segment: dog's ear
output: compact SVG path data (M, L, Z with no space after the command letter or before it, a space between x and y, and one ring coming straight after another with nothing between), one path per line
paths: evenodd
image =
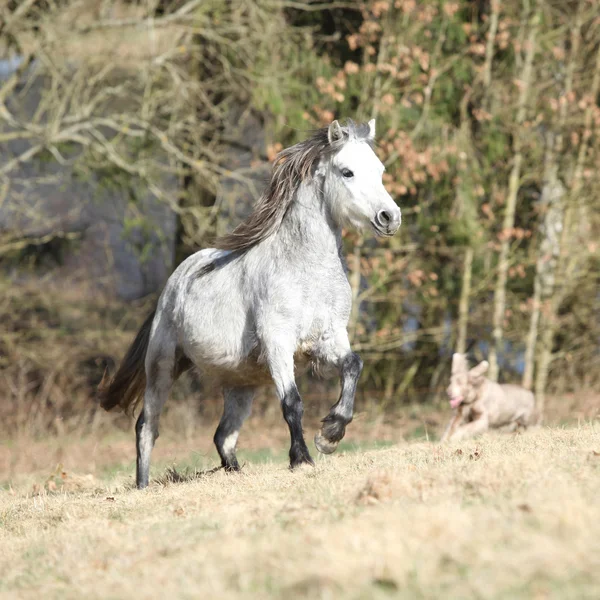
M483 381L485 373L486 373L489 367L489 363L484 360L474 367L469 371L469 379L472 383L477 384L481 383Z
M457 374L463 372L467 372L468 368L467 358L465 354L454 353L452 359L452 374Z

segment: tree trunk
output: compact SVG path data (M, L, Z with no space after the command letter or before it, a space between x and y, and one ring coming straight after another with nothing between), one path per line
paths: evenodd
M492 68L495 38L497 33L500 8L500 0L492 0L491 5L490 25L486 42L485 57L485 61L483 71L483 82L486 93L486 101L488 98L488 91L491 84ZM487 105L486 109L490 107Z
M463 280L459 304L458 337L456 347L456 352L463 354L466 352L467 329L468 325L469 307L469 299L471 288L471 282L473 255L473 247L466 247L463 266Z
M349 320L349 336L351 341L355 338L360 312L359 307L360 303L358 299L360 290L361 276L361 262L362 254L363 238L361 235L355 244L353 252L353 269L349 279L352 293L352 303L351 312Z
M533 76L533 61L536 50L536 39L540 18L537 10L531 19L530 28L526 48L526 55L521 76L521 83L516 120L516 128L514 140L514 152L513 164L510 175L506 205L501 235L501 247L498 265L498 274L495 288L494 299L493 330L492 336L493 340L489 355L490 368L488 377L493 381L498 381L498 354L502 352L503 334L503 325L506 303L506 289L510 244L514 224L517 199L520 184L521 168L523 159L521 130L525 119L528 98Z
M545 213L540 228L542 239L537 257L532 312L525 354L525 368L522 383L527 390L532 388L536 345L540 320L541 307L551 296L554 290L557 264L560 253L560 235L563 225L563 199L565 190L557 175L556 163L550 157L551 162L547 164L546 180L542 193L541 203L545 208Z
M457 145L460 155L466 157L461 161L460 180L456 188L454 212L457 218L461 219L465 222L468 233L463 265L463 278L458 311L458 332L455 352L465 353L469 312L469 299L471 291L472 264L474 251L472 241L476 238L475 231L478 226L477 200L474 196L475 181L474 172L478 167L473 146L472 134L468 107L471 96L471 90L468 90L463 97L460 106L461 121L457 139ZM489 86L489 80L486 85L486 94Z
M567 103L563 102L560 106L559 118L556 135L551 132L546 136L546 151L544 165L544 186L542 191L541 204L545 210L541 227L542 238L536 263L532 312L525 353L525 366L522 384L527 389L532 389L536 349L542 306L553 293L558 257L560 253L560 234L563 224L563 205L564 187L558 178L558 160L563 148L563 135L567 113ZM569 97L572 93L575 65L580 43L581 13L582 2L580 0L571 29L570 44L570 56L566 71L564 97ZM543 340L543 346L547 345L547 340Z
M532 311L529 329L526 344L526 348L524 358L524 371L522 379L522 384L526 389L530 390L532 385L534 368L535 351L537 340L540 312L541 288L539 281L539 269L534 281L534 293L532 299ZM538 266L540 261L538 257Z
M556 270L556 280L561 282L560 287L556 287L545 309L544 322L537 368L535 389L538 412L542 413L545 405L545 391L550 367L552 360L552 350L554 337L558 324L558 312L564 300L573 289L576 279L578 268L587 256L588 252L585 244L580 243L576 238L576 228L582 224L574 217L579 207L583 176L583 170L589 146L595 101L591 101L587 105L584 116L583 130L584 134L581 140L565 208L560 243L558 262ZM600 90L600 45L596 57L596 63L589 98L596 99Z

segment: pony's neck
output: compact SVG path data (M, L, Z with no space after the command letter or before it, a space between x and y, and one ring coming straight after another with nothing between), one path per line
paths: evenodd
M341 229L335 222L331 214L322 192L322 183L318 177L314 177L309 181L301 183L291 204L282 222L278 235L285 244L290 244L301 253L317 253L324 257L333 251L337 256L341 243Z

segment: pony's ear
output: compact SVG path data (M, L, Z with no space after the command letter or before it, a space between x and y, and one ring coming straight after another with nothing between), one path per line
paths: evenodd
M368 124L369 130L368 139L370 140L374 140L376 132L376 119L374 118L370 120L369 119Z
M331 145L342 140L343 136L343 131L341 126L337 120L335 120L329 125L328 132L328 140Z

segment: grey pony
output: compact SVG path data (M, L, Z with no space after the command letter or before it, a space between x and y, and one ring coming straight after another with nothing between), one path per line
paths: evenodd
M99 389L100 403L107 411L116 406L131 412L143 397L143 406L136 424L137 465L136 482L139 489L148 486L151 451L159 432L159 418L175 378L194 365L202 376L214 378L224 391L224 411L213 439L225 470L239 470L235 449L240 428L250 412L256 387L273 381L291 437L290 468L312 461L302 431L303 404L295 382L295 365L337 368L341 378L341 392L315 437L315 445L321 453L332 453L345 433L346 425L352 421L355 392L363 361L351 349L347 333L352 297L341 247L342 227L371 228L378 236L391 236L400 228L401 212L382 184L383 166L372 149L375 133L375 120L366 124L335 122L315 132L310 138L282 151L276 158L270 182L251 215L230 234L217 241L215 248L201 250L182 262L168 280L154 312L145 321L114 376L103 380Z

